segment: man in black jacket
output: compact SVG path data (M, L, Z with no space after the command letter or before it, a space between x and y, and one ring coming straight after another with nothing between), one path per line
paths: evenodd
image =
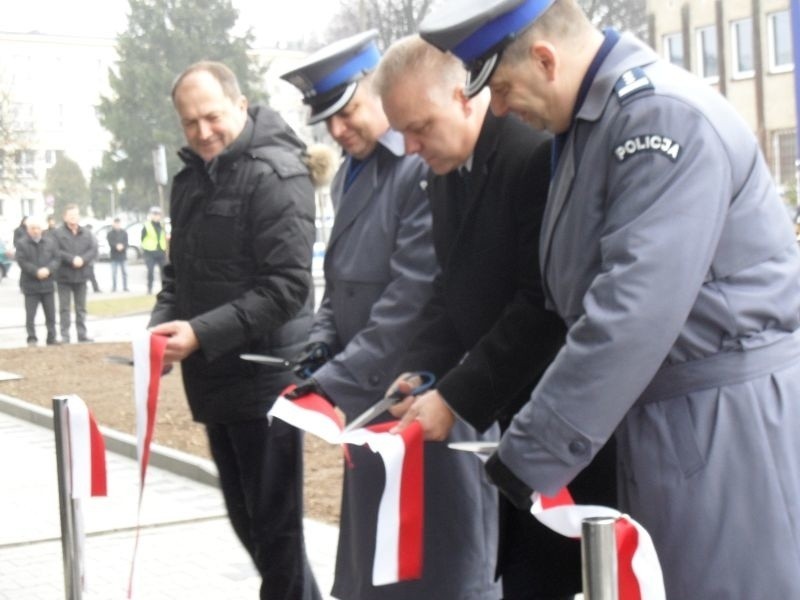
M457 418L483 432L496 422L506 427L564 341L565 326L558 316L546 310L538 264L539 231L547 194L550 172L550 141L547 135L533 130L515 118L496 118L489 110L488 90L469 98L464 89L466 72L458 59L441 52L416 36L396 42L386 53L376 75L385 111L393 127L404 135L408 152L420 153L435 174L429 180L428 193L432 204L434 245L442 271L434 282L434 294L422 314L422 330L401 362L404 371L431 370L437 377L437 387L414 399L409 398L391 410L398 416L404 414L399 429L415 418L422 424L427 440L445 440ZM498 572L502 577L504 600L526 600L568 597L580 590L580 545L545 529L528 513L517 509L501 497ZM579 498L614 505L613 457L608 457L597 475L589 472L588 481L576 483ZM393 386L407 384L403 375Z
M16 259L20 268L20 287L25 299L27 341L28 345L36 345L37 339L34 320L40 303L44 312L47 333L46 344L51 345L57 344L55 318L54 276L59 264L58 249L53 238L43 235L41 222L35 216L29 216L26 223L27 234L16 242Z
M70 343L70 305L74 301L74 307L78 342L92 342L87 333L86 322L86 305L87 285L90 275L90 269L97 256L97 246L95 237L89 230L79 225L80 213L78 205L70 204L65 207L63 215L63 225L57 228L53 234L58 246L60 263L56 275L59 309L59 320L62 342Z
M126 266L127 252L129 244L127 231L123 229L119 218L113 218L112 227L107 233L106 237L109 248L109 255L112 271L112 292L117 292L117 286L118 272L121 273L123 291L128 291L128 283Z
M302 525L302 452L300 432L277 419L270 425L265 414L276 396L293 380L290 372L271 371L239 359L243 351L293 357L304 345L312 317L311 264L314 229L314 195L303 160L304 145L276 113L265 107L249 107L231 70L218 62L199 62L186 69L175 82L171 95L189 145L179 152L185 166L175 177L171 193L171 260L164 270L163 285L151 318L152 333L169 336L164 363L181 362L184 387L194 419L205 424L232 525L262 575L261 600L306 600L320 597L305 556Z

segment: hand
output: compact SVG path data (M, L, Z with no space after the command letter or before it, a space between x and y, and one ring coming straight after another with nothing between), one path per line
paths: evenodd
M83 258L79 256L75 256L73 259L72 263L74 268L81 268L84 264Z
M117 244L116 245L116 250L120 252L123 251L124 247L123 244L119 243Z
M43 280L48 278L50 276L50 272L48 268L46 267L42 267L38 269L37 270L36 275L39 280Z
M303 379L309 378L318 369L331 358L331 353L328 345L324 342L316 341L318 342L309 342L302 351L291 360L297 365L294 368L294 374Z
M200 343L188 321L172 321L149 328L152 334L163 335L169 338L166 345L164 355L164 361L165 365L181 361L200 348Z
M415 420L420 423L424 433L424 439L431 441L444 441L448 436L455 422L455 415L446 403L440 393L436 390L430 390L415 399L398 424L389 431L393 433L399 433Z
M309 394L317 394L335 406L334 402L331 400L315 379L309 378L298 386L292 391L287 393L284 397L290 400L294 400Z

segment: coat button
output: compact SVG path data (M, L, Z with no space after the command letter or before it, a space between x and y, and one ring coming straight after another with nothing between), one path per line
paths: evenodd
M371 386L377 386L380 382L380 377L377 375L373 374L368 377L368 381Z
M346 291L346 295L348 298L352 298L355 294L354 289L352 288L348 288Z
M572 455L579 456L585 456L588 452L588 445L584 440L577 439L570 442L568 446L569 451Z

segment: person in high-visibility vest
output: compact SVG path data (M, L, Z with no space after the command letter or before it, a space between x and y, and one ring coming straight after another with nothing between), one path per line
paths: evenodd
M155 267L158 266L159 272L159 278L161 278L163 273L163 266L166 260L167 241L165 228L161 222L161 209L155 206L150 209L147 220L142 229L141 236L141 247L147 270L147 293L152 294Z

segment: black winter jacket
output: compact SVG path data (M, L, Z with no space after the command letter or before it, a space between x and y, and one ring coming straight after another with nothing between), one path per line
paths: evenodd
M33 241L27 233L23 238L18 239L16 247L16 259L20 268L20 287L23 294L36 294L53 293L55 274L59 266L58 248L52 236L42 237L38 243ZM36 273L42 267L49 268L50 276L45 279L38 279Z
M90 275L89 271L90 265L97 259L97 244L95 236L87 229L79 226L75 235L64 223L55 230L53 236L58 246L60 263L56 276L56 282L74 284L88 281ZM79 255L83 261L83 266L79 268L73 267L73 258Z
M163 285L151 318L151 325L177 319L189 321L200 343L200 349L182 361L183 383L194 419L206 423L232 422L263 417L276 396L292 379L291 373L273 370L239 359L239 353L252 352L291 357L303 347L311 324L313 303L311 265L315 229L313 188L301 157L305 147L277 113L265 107L252 107L243 133L206 167L202 159L186 147L179 154L186 166L175 176L171 193L171 224L170 263L165 266Z

